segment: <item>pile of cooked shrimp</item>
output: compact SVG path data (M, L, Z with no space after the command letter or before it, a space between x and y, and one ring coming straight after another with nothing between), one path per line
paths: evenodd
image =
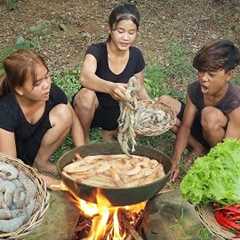
M82 158L76 155L76 161L72 163L65 166L62 173L67 177L72 179L77 182L96 187L107 188L125 188L141 186L155 181L165 176L163 165L156 160L147 157L134 155L129 156L125 154L118 154L114 155L101 155L87 156Z
M0 232L10 233L15 231L21 226L29 220L32 214L37 207L36 204L36 195L37 189L33 181L24 173L18 169L14 166L5 162L0 161Z

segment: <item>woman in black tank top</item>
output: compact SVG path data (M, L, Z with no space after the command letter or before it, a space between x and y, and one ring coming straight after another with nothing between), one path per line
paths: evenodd
M148 96L144 87L144 76L143 72L145 64L141 51L133 45L137 37L140 17L139 13L135 5L129 4L120 4L112 10L109 19L109 25L110 33L107 41L91 45L87 50L81 72L80 79L83 88L76 94L73 100L73 106L83 126L86 140L88 142L88 134L90 128L100 127L103 131L103 140L111 140L116 132L118 125L117 120L120 114L118 101L125 99L125 94L128 81L132 76L136 76L138 82L140 87L139 98L148 99Z

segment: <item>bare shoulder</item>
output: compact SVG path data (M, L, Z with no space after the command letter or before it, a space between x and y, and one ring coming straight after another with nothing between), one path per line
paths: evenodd
M96 62L96 57L94 55L90 54L86 54L84 61L85 62L92 62L90 63Z

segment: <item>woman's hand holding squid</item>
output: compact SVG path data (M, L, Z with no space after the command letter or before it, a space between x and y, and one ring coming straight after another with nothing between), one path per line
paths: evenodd
M127 84L119 83L115 83L111 84L111 85L109 93L114 99L118 101L122 101L126 100L126 96Z

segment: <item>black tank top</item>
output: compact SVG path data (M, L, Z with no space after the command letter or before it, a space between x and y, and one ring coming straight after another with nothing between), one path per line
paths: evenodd
M124 70L119 74L115 74L109 69L108 60L108 56L106 42L102 42L102 43L93 44L87 49L86 54L90 54L94 56L97 60L97 64L96 75L101 78L108 81L118 83L127 83L129 79L137 73L141 72L144 68L145 64L143 56L141 52L138 48L134 47L130 47L129 59L127 64ZM111 107L118 106L118 102L112 98L109 94L98 92L96 92L97 97L100 105L104 106L105 107Z
M227 91L225 95L221 100L216 103L215 107L222 111L224 114L228 114L240 106L240 87L236 85L229 83L229 86ZM188 85L188 95L190 98L192 102L200 112L205 107L204 102L203 95L200 84L198 81L196 81Z

